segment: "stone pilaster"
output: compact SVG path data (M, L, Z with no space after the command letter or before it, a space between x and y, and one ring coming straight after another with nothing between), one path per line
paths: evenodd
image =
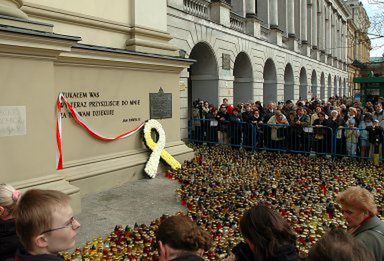
M302 41L306 41L308 40L307 35L307 0L301 0L301 33L300 38Z
M325 34L325 50L327 55L329 55L331 52L331 39L332 41L331 34L332 29L331 20L330 6L329 4L326 8L325 26L326 27Z
M318 8L317 1L314 1L312 5L312 29L312 45L314 49L317 49L318 47L318 12Z
M269 0L269 6L270 24L270 29L271 27L273 29L278 28L279 23L278 16L278 1L276 0Z
M288 36L290 37L294 37L295 35L295 17L294 12L295 8L295 4L294 0L289 0L287 3L287 7L288 15L287 20Z
M211 3L211 17L213 21L224 26L229 27L230 27L230 11L231 7L224 1L215 1Z
M177 48L169 42L173 39L167 31L167 1L156 1L152 2L149 0L130 0L130 7L135 14L144 14L132 17L130 22L131 26L126 43L126 49L135 51L175 56L178 55ZM150 14L157 13L155 18Z

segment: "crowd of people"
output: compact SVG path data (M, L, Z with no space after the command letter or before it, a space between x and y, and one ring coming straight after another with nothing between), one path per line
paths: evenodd
M364 158L371 157L376 153L382 156L382 151L384 120L384 113L381 100L375 103L368 102L363 106L360 102L345 98L337 97L330 97L326 103L313 97L310 101L299 99L295 104L290 100L278 103L270 102L264 106L258 101L251 103L241 103L235 106L228 103L228 99L224 98L218 109L207 101L198 100L193 103L191 125L190 140L197 144L203 143L212 144L230 144L236 148L243 147L247 149L280 149L292 151L309 152L313 151L317 153L356 156Z
M0 260L66 260L157 260L271 260L275 261L292 260L357 260L384 260L384 223L379 217L384 215L383 206L384 197L383 177L379 167L371 166L349 159L335 161L324 157L312 162L302 155L263 153L258 154L221 147L204 147L195 147L197 154L194 160L185 162L181 170L166 173L167 178L181 182L177 194L182 205L186 206L187 213L159 219L149 226L119 227L105 240L98 240L73 255L59 254L74 247L76 235L81 224L73 216L69 196L58 191L33 189L21 194L10 185L0 184Z

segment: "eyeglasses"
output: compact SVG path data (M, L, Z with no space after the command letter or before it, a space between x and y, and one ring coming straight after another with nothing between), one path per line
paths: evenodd
M67 225L60 227L52 229L47 230L42 232L41 234L43 234L54 231L63 229L71 227L71 228L75 230L76 228L75 220L76 222L77 220L73 217L71 217L70 220L69 220Z

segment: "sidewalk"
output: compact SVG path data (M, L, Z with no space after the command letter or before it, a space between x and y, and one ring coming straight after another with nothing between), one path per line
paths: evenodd
M111 233L116 225L134 225L136 221L139 224L145 223L148 224L153 220L159 217L163 214L173 214L179 211L186 210L176 200L175 190L179 187L178 183L165 178L159 175L156 179L146 179L124 184L117 188L112 189L108 191L87 196L82 199L82 213L76 217L82 225L78 234L76 242L77 247L83 246L87 240L92 240L100 236L104 237Z

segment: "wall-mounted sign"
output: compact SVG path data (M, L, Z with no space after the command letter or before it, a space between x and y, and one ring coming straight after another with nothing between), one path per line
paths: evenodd
M26 107L24 106L0 106L0 137L12 136L21 135L26 135Z
M150 119L159 119L172 118L172 93L164 93L163 89L161 87L157 93L151 93L149 94L150 104Z

